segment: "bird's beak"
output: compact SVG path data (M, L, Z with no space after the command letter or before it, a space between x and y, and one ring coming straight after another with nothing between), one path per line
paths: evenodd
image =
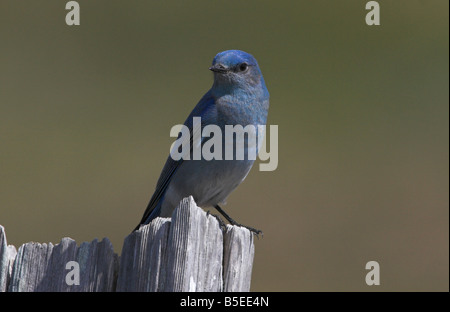
M219 64L212 65L214 66L209 67L209 70L214 71L212 72L225 73L229 71L229 68L223 65L218 63Z

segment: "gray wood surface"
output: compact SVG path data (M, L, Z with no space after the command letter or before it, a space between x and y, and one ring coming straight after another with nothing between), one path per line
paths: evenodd
M227 225L227 230L225 235L224 244L224 291L229 292L244 292L250 290L251 275L255 249L254 250L253 234L245 228Z
M15 247L7 244L6 236L5 234L4 227L0 225L0 292L5 292L11 276L12 268L13 263L16 256L17 252Z
M168 242L167 274L165 291L222 291L223 236L218 221L214 216L208 215L201 209L197 207L192 197L182 199L179 206L172 217L172 224Z
M4 229L0 225L0 291L18 292L23 291L121 291L189 291L193 292L206 291L249 291L254 254L253 234L245 228L228 225L223 233L216 218L208 214L196 205L191 196L182 200L171 218L156 218L149 224L132 233L125 238L120 259L114 252L111 242L106 238L99 242L96 238L91 242L85 242L78 246L76 242L70 238L63 238L59 244L30 242L20 246L17 252L14 246L8 246ZM79 266L79 285L73 285L73 266L66 267L70 261L76 261Z
M168 232L170 227L170 218L155 218L149 225L143 226L138 230L132 233L126 237L123 246L120 262L120 266L117 284L117 291L163 291L165 282L165 270L167 243Z
M78 246L75 241L69 238L63 238L59 244L55 245L51 243L47 244L43 244L32 242L24 244L19 249L15 260L12 269L11 279L8 287L8 291L15 292L26 292L37 291L41 292L52 291L66 292L99 291L114 291L118 264L118 257L113 251L111 242L106 238L99 242L96 239L89 243L85 242ZM76 261L79 265L79 285L66 283L66 276L73 270L72 266L67 269L66 264L71 261Z

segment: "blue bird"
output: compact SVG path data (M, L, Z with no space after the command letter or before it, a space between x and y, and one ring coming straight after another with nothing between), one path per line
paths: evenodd
M210 90L204 95L183 124L188 127L191 133L189 146L191 155L193 148L193 117L201 117L201 129L208 125L217 125L225 134L225 125L256 126L266 124L269 105L269 95L263 76L256 60L253 56L245 52L237 50L229 50L217 54L209 68L214 74L214 81ZM143 224L147 224L157 217L169 217L182 199L191 195L199 207L215 207L231 224L242 226L232 219L218 204L225 204L228 195L245 179L254 162L254 158L247 157L251 149L246 136L244 150L244 159L224 160L226 158L206 160L202 157L198 161L192 158L175 160L169 155L157 183L155 191L136 230ZM257 234L262 232L251 227L243 226ZM200 143L204 144L207 140L203 136ZM257 135L265 135L257 130ZM259 144L256 148L256 154L259 149ZM224 147L222 154L225 155Z

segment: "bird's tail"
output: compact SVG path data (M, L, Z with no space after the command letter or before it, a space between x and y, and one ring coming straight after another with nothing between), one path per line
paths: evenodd
M153 202L150 202L139 224L134 228L133 232L137 230L143 225L148 224L154 219L160 215L161 211L162 200L160 199L157 204L153 207L151 207L152 203Z

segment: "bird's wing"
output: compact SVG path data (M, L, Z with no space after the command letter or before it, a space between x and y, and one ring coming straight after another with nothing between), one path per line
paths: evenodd
M155 191L149 203L139 224L135 230L139 228L141 224L145 224L160 214L161 205L157 205L163 197L172 178L177 170L183 164L183 157L179 160L173 160L171 156L169 155L157 183ZM190 152L192 156L192 148L194 135L199 135L198 132L206 125L202 122L202 128L195 129L193 130L193 117L201 117L211 123L211 119L216 117L215 100L209 91L202 98L186 120L184 125L188 127L190 132ZM152 215L152 218L148 218Z

